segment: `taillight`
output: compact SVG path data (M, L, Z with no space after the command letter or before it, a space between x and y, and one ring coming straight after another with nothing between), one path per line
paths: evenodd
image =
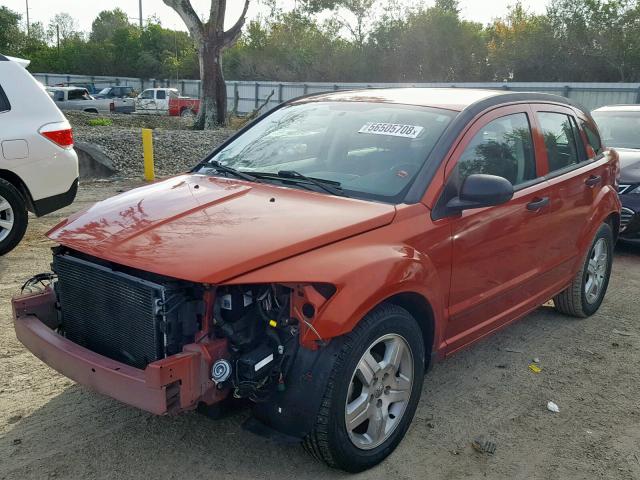
M71 127L66 129L45 131L40 131L41 135L42 135L59 146L63 148L69 149L73 147L73 135Z

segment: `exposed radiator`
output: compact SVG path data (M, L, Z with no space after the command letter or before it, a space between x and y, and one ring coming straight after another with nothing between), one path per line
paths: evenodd
M58 277L56 288L62 316L62 331L68 339L95 352L134 367L143 368L149 363L179 351L184 343L190 339L197 329L201 302L193 298L193 289L170 282L165 285L140 278L76 257L58 254L54 255L53 268Z

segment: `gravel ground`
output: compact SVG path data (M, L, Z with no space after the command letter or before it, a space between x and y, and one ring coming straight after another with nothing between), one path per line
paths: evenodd
M618 246L608 294L599 312L590 319L580 320L565 317L544 306L524 319L438 365L427 375L414 422L396 452L378 467L351 478L364 479L590 479L640 479L640 397L638 390L640 366L640 295L640 247ZM49 269L51 243L42 235L61 218L94 202L136 185L134 181L83 183L76 204L62 211L32 222L24 242L0 262L0 479L184 479L188 478L245 479L330 479L351 477L314 462L297 445L280 445L248 433L240 427L248 412L244 410L217 422L191 412L175 417L155 417L80 387L44 365L16 340L11 323L9 299L29 275ZM494 455L479 454L471 446L472 440L481 434L498 445ZM539 358L542 371L536 375L527 368L534 356ZM550 413L545 406L550 399L559 405L560 413Z
M235 131L230 129L222 129L210 131L191 131L189 120L176 117L149 115L129 115L119 114L98 116L81 112L64 112L74 128L74 136L77 141L89 142L100 146L111 159L120 176L127 178L141 177L143 172L143 162L141 128L154 128L154 151L156 174L161 177L188 170ZM97 118L109 118L114 123L110 126L90 126L87 121Z

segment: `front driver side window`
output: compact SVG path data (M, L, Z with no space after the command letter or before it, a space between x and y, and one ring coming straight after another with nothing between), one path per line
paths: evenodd
M498 118L488 123L474 136L461 155L457 165L460 184L471 174L488 174L503 177L516 186L537 178L534 152L531 131L527 115L523 112Z

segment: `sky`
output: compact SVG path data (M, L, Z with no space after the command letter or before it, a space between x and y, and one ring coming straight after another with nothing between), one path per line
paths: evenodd
M100 11L119 7L128 14L132 22L138 22L138 0L0 0L0 6L5 6L23 15L24 21L26 5L28 1L31 22L41 22L46 26L53 15L65 11L77 20L81 31L89 31L93 20ZM460 0L461 13L464 18L486 24L495 18L505 14L508 6L514 4L516 0ZM143 19L153 15L158 17L164 27L174 29L187 30L178 15L161 0L142 0L143 6ZM228 27L236 21L242 10L244 0L228 0L226 22ZM545 11L546 0L522 0L523 5L529 10L536 13L541 13ZM204 17L207 13L212 0L191 0L196 12ZM266 10L260 6L259 1L253 0L250 5L248 17L253 19ZM280 4L290 8L295 4L295 0L281 0ZM427 5L434 3L426 0Z

